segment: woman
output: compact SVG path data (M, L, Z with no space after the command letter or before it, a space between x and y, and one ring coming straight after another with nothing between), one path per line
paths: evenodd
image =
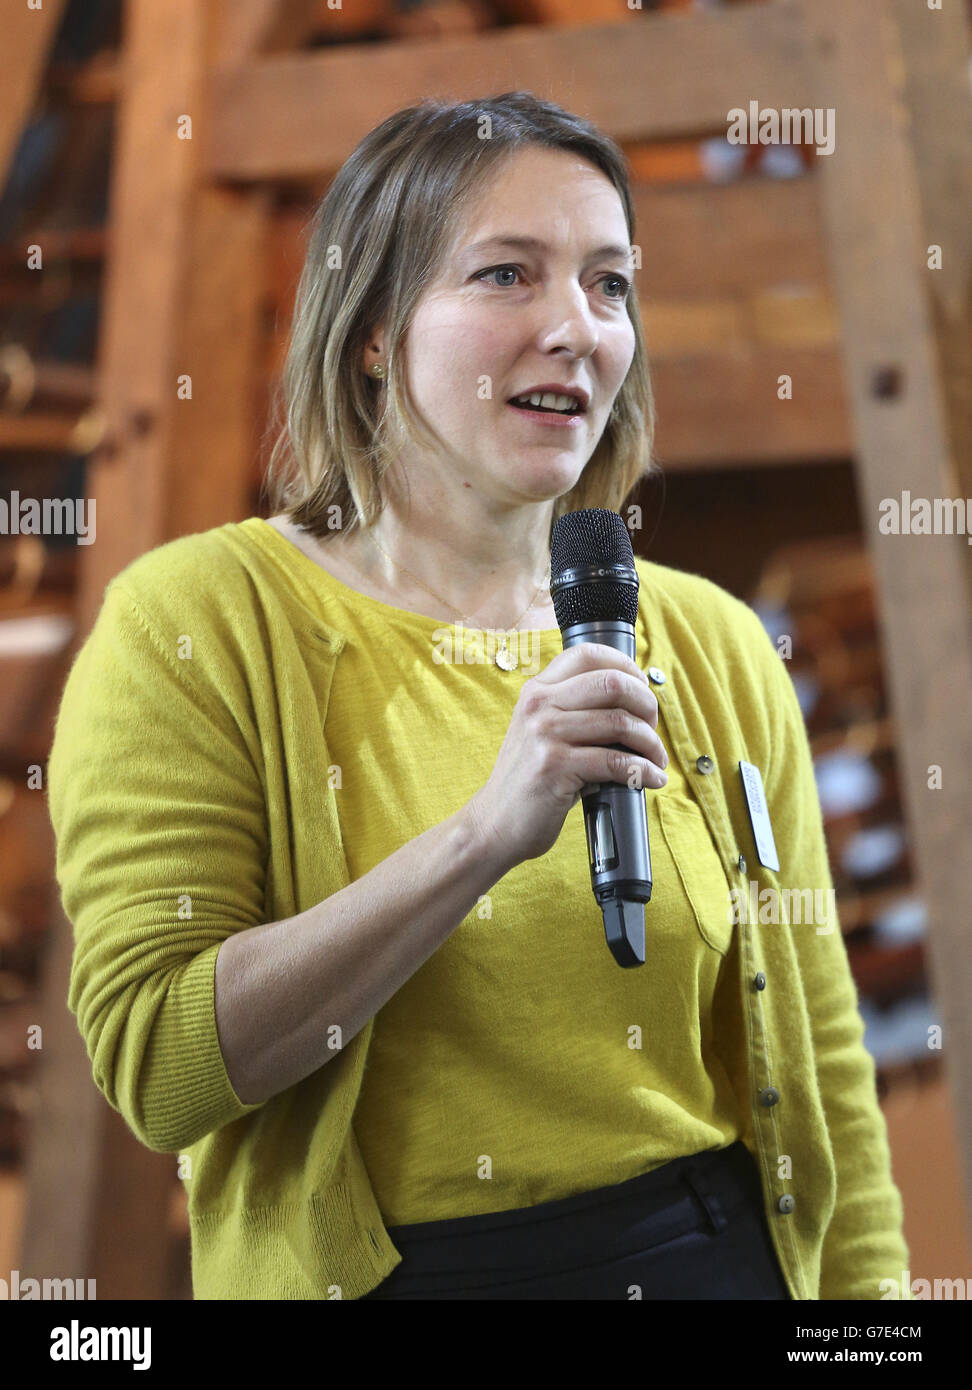
M633 205L620 150L587 122L524 92L454 106L433 102L396 113L361 141L321 202L310 239L284 378L288 424L270 463L275 514L171 541L116 577L65 688L48 773L60 885L76 941L70 996L102 1092L149 1148L178 1154L188 1194L196 1298L874 1298L908 1265L884 1125L838 923L792 918L786 893L831 885L811 759L794 689L754 613L708 580L641 560L637 662L596 645L563 650L548 590L551 524L563 511L620 505L651 466L652 400L633 284ZM582 787L635 774L645 788L654 876L644 968L621 971L606 948L583 843ZM740 761L760 768L781 868L759 862L738 773ZM753 887L781 904L782 921L737 911Z

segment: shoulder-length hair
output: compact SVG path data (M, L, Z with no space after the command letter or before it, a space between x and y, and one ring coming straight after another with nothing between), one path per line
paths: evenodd
M466 203L501 161L526 146L540 146L580 156L602 171L618 192L632 243L635 217L622 149L589 122L524 90L457 104L431 99L394 113L363 138L336 175L313 214L284 369L272 397L272 419L287 415L273 446L264 485L272 507L319 538L373 524L382 511L381 479L405 441L429 437L418 421L401 366L404 343L419 297L439 272ZM652 462L654 402L634 283L627 302L636 341L633 361L595 449L575 487L555 501L552 522L565 512L594 506L619 510L638 480L659 470ZM365 374L362 357L374 326L384 323L386 332L386 374L383 382Z

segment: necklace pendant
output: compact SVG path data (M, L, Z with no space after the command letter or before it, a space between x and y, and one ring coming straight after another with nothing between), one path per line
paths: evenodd
M518 666L518 658L511 652L507 648L505 638L496 653L495 658L496 665L505 671L512 671Z

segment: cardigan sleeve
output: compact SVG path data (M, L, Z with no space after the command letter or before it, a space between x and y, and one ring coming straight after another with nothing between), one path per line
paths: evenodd
M781 888L822 890L821 900L827 904L827 922L797 923L791 926L812 1033L816 1071L836 1167L836 1205L822 1247L820 1299L877 1300L887 1295L880 1281L893 1279L898 1298L911 1296L901 1289L902 1272L909 1270L909 1254L903 1234L903 1202L892 1175L886 1123L877 1098L875 1062L863 1042L865 1028L836 908L822 814L806 727L792 679L758 618L753 615L761 635L756 637L765 671L770 736L766 792L780 865Z
M89 1053L96 1085L144 1145L157 1152L180 1152L208 1133L259 1108L240 1102L227 1076L216 1029L213 974L220 945L232 932L262 923L268 843L261 781L235 716L193 672L193 663L166 649L134 598L115 580L109 586L95 624L72 664L61 698L48 765L48 804L56 842L56 876L75 941L67 1000Z

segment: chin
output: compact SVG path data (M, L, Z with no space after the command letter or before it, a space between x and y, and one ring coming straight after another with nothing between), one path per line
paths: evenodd
M526 482L521 478L509 480L510 491L525 501L539 503L555 501L575 487L576 479L572 474L560 480L551 480L542 482L535 480L532 485Z
M525 467L516 477L509 481L521 491L527 493L538 500L553 500L565 494L575 487L583 474L584 466L578 467L576 459L570 459L558 464L550 460L546 466Z

